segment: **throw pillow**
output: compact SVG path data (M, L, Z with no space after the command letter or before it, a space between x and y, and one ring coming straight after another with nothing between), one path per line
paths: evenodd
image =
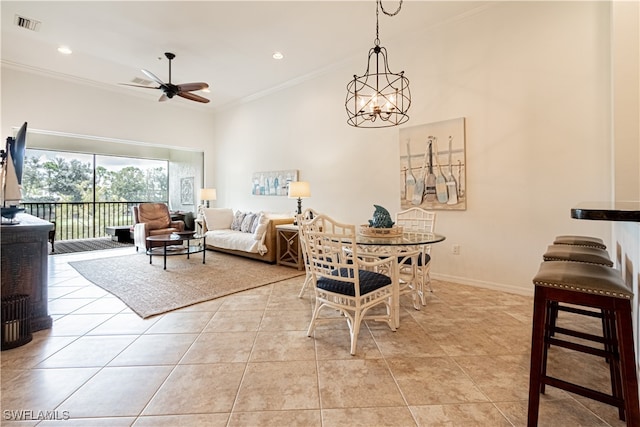
M267 215L263 213L261 213L259 217L256 221L258 224L255 231L254 232L253 236L256 241L260 241L263 237L267 229L268 224L270 220L269 219Z
M232 209L226 208L203 208L203 214L207 229L207 230L230 229L234 217Z
M256 216L252 213L247 213L244 218L242 223L240 231L243 232L247 233L251 232L252 227Z
M240 231L241 229L242 221L243 221L246 214L245 212L237 211L236 212L233 221L231 225L231 229L236 231Z
M250 232L253 233L255 233L261 221L264 214L263 212L259 212L254 215L256 215Z

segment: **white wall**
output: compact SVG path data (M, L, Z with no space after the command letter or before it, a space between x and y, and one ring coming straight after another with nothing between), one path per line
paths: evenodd
M612 131L615 178L613 185L615 201L640 200L640 36L640 4L636 2L613 2L612 8ZM613 224L616 247L617 266L635 295L633 306L635 310L634 321L636 356L640 370L640 241L640 224L622 222Z
M609 200L611 196L609 6L603 2L499 2L490 8L447 25L391 41L381 40L388 51L391 70L404 70L411 83L412 99L410 126L465 116L467 125L468 209L463 212L439 212L436 229L448 239L432 248L434 277L528 293L545 247L557 233L582 233L600 236L609 242L611 233L609 224L571 220L570 208L584 200ZM353 74L364 72L367 44L362 45L362 54L349 63L318 78L216 115L216 152L213 162L216 171L217 205L246 209L292 210L296 203L283 197L249 196L250 173L263 170L300 169L301 179L311 182L312 197L302 203L347 222L364 223L371 217L374 202L397 212L400 198L398 129L355 129L347 126L344 105L346 83ZM451 244L460 244L461 255L451 255ZM408 2L396 19L401 20L403 13L412 13Z
M12 129L27 121L29 129L35 129L79 135L93 136L190 149L207 149L212 143L212 133L211 110L183 108L168 102L162 103L154 102L147 98L129 96L120 91L115 92L101 87L88 86L43 75L26 72L3 66L2 70L1 131L4 136L12 135Z

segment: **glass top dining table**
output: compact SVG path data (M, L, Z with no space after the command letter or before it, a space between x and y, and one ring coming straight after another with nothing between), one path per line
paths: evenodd
M370 255L374 255L378 257L394 257L394 265L392 274L393 286L393 296L394 318L395 328L399 327L400 294L399 271L398 258L409 252L414 252L419 250L419 246L428 245L441 242L445 240L445 236L439 234L413 231L404 231L401 235L390 237L377 237L367 236L360 234L356 234L356 243L362 251Z
M443 235L432 233L405 231L401 235L389 237L375 237L358 234L356 238L356 244L360 245L375 246L411 246L432 244L444 241L446 239Z

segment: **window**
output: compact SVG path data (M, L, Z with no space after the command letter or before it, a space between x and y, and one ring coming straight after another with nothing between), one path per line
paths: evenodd
M168 161L123 157L31 149L27 149L25 160L22 185L23 189L23 202L123 202L168 201Z

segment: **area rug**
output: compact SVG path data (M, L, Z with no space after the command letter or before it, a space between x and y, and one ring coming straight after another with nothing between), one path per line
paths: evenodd
M67 240L55 241L53 247L54 251L50 253L51 255L71 253L88 251L110 249L126 247L130 247L134 243L125 243L114 241L113 242L109 236L104 238L82 239Z
M71 262L69 264L88 280L117 297L142 318L146 318L209 300L303 275L305 273L288 267L267 264L263 262L211 251L206 251L206 264L202 264L202 254L193 254L189 260L184 255L167 257L167 269L163 271L163 261L161 256L153 256L153 263L149 265L149 257L142 254L138 254Z

